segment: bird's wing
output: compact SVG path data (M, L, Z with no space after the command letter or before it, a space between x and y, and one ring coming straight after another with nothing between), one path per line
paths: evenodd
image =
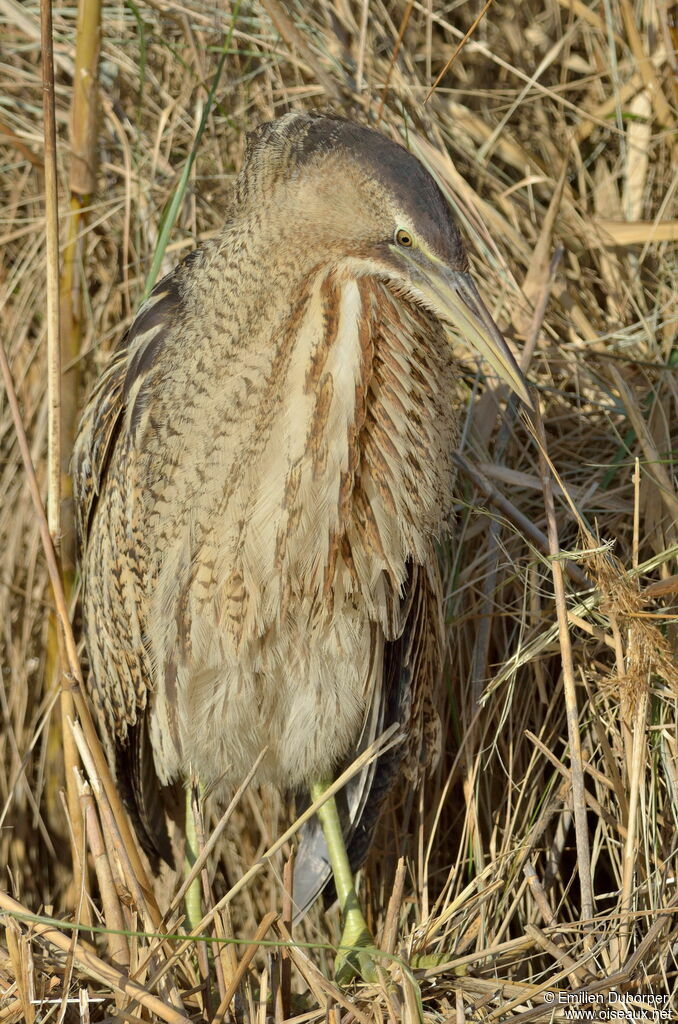
M106 478L111 456L118 437L129 398L143 378L163 338L180 301L178 286L179 275L185 261L157 284L139 310L130 328L123 337L117 350L91 393L81 418L71 461L71 474L73 479L76 520L81 555L85 552L92 521Z
M351 868L355 872L364 862L385 801L400 772L413 783L438 760L440 749L440 724L436 706L444 656L444 633L441 578L436 554L432 549L426 566L409 565L409 576L401 601L402 629L397 639L383 643L382 685L376 688L375 707L367 713L373 727L365 729L356 753L360 754L375 738L396 722L402 727L403 741L389 749L349 783L338 801ZM322 830L315 816L303 827L294 869L294 898L297 921L302 918L331 879L331 869Z
M139 619L139 604L131 590L133 578L124 560L141 556L125 533L122 544L115 527L120 527L119 520L93 527L99 502L109 499L114 510L124 500L125 466L122 451L128 429L133 429L134 406L147 372L173 321L180 300L177 269L155 286L95 387L83 412L71 463L85 607L89 606L86 628L91 667L88 689L103 721L102 738L111 762L115 764L118 784L140 840L154 864L159 855L168 861L171 857L159 782L155 774L146 718L146 705L151 686L151 673L142 639L146 627ZM116 576L122 615L111 615L100 576L106 563L103 551L112 555L105 571ZM107 486L113 488L113 495L106 495Z
M107 463L118 432L124 407L122 395L127 365L127 349L124 347L117 351L91 394L82 416L71 462L71 472L74 490L76 523L81 556L85 549L90 527L105 475Z

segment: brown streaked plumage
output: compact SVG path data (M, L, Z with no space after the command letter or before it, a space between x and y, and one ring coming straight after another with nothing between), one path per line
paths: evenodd
M411 154L375 131L329 115L290 114L253 131L221 235L192 254L156 287L97 385L84 413L73 464L81 533L85 628L91 664L91 691L144 847L165 854L157 786L148 785L149 764L163 785L187 774L232 788L268 746L257 779L284 789L302 789L331 775L390 722L400 721L407 736L408 772L427 765L435 721L431 701L441 664L441 594L434 542L446 531L453 493L458 378L443 320L456 326L519 391L522 380L468 277L465 251L446 204L432 177ZM390 752L349 794L356 849L368 846L375 807L403 755ZM316 891L314 880L299 898L307 903Z

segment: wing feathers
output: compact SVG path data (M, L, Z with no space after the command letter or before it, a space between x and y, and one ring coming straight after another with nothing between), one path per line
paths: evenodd
M114 762L118 783L141 844L155 868L159 859L172 860L165 820L163 791L156 774L148 734L147 707L152 677L144 644L145 624L139 617L138 587L144 560L143 539L120 517L110 518L106 528L95 531L95 549L90 550L94 515L105 494L109 513L125 492L115 474L125 473L125 459L113 457L116 447L128 445L139 424L145 401L144 388L163 345L180 312L180 267L161 281L151 293L93 391L82 416L71 465L83 579L86 628L91 664L89 689L102 714L103 739ZM105 571L109 581L101 579Z

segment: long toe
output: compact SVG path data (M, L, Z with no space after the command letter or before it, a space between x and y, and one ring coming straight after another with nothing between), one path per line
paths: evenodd
M344 928L335 963L335 979L341 987L345 987L355 980L361 980L369 984L375 984L379 979L379 965L383 966L384 955L376 946L374 940L361 915L356 921L349 919Z

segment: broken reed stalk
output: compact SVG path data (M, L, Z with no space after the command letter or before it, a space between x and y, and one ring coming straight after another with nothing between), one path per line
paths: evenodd
M374 1024L374 1018L362 1011L356 1001L349 999L342 989L323 975L316 965L312 961L301 946L295 944L290 933L282 922L278 919L274 924L281 940L285 943L291 959L300 975L307 984L323 1014L327 1020L331 1005L337 1004L349 1012L346 1018L347 1024L354 1018L362 1024Z
M31 930L65 954L72 955L75 963L87 976L130 998L157 1015L168 1024L187 1024L191 1019L130 978L122 971L105 962L81 941L75 941L61 932L58 928L40 921L21 904L0 889L0 908L18 919L30 923Z
M89 848L91 852L98 883L106 927L110 929L106 937L111 962L122 970L130 970L130 953L128 941L124 933L125 927L120 900L114 883L107 846L104 842L95 802L92 795L91 787L81 777L80 790Z
M262 920L251 942L244 951L234 976L221 1002L213 1019L214 1024L219 1024L224 1018L237 991L238 987L243 979L251 962L258 950L258 945L265 937L270 928L278 919L279 915L275 912L268 912Z
M143 876L137 876L130 852L127 847L101 779L98 773L93 752L89 749L80 723L68 722L97 800L99 814L108 849L116 856L124 876L125 885L131 893L134 905L148 931L160 932L162 925L158 908L153 895L143 884ZM170 969L170 963L168 959L163 962L162 969L158 969L158 950L151 945L147 953L147 959L154 971L149 987L154 988L161 981L172 1004L182 1007L182 1000ZM167 959L172 956L169 942L160 937L160 944L165 946L163 952ZM112 923L107 920L107 926L114 927Z

